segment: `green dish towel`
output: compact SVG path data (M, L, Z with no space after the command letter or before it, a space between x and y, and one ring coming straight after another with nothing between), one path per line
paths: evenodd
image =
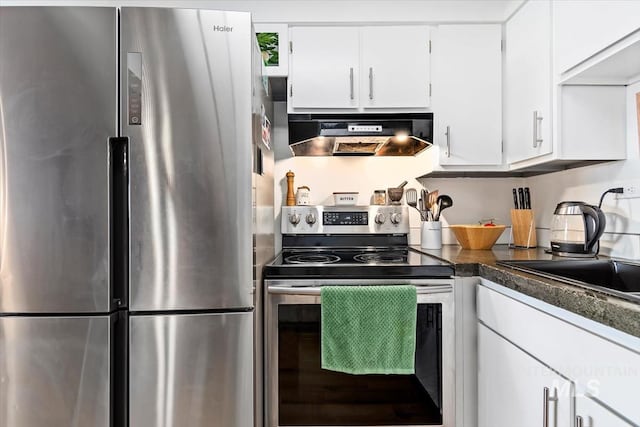
M417 299L415 286L391 285L389 286L326 286L321 288L321 349L323 369L355 374L413 374L415 370L415 362Z

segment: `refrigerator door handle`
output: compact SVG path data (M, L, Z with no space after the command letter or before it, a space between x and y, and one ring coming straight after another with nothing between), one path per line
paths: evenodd
M129 234L128 213L129 209L128 174L128 151L129 137L110 137L109 141L110 161L110 215L111 219L110 223L111 279L112 301L114 309L128 307L128 297L127 292L128 288L129 256L128 250L129 244Z

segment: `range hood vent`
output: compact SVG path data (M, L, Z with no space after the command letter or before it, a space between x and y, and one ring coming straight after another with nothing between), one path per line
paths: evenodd
M433 144L433 113L411 114L294 114L288 115L289 131L289 146L294 156L414 156Z

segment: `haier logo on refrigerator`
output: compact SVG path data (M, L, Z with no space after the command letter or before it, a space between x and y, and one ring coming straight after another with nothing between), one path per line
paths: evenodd
M213 28L214 31L223 32L231 32L233 31L233 27L230 27L222 25L214 25Z

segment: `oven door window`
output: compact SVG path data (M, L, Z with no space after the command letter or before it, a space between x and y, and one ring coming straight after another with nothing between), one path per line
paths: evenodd
M321 305L278 305L278 400L279 426L357 426L442 425L442 367L441 304L419 304L417 316L416 375L353 375L321 369L320 325Z

